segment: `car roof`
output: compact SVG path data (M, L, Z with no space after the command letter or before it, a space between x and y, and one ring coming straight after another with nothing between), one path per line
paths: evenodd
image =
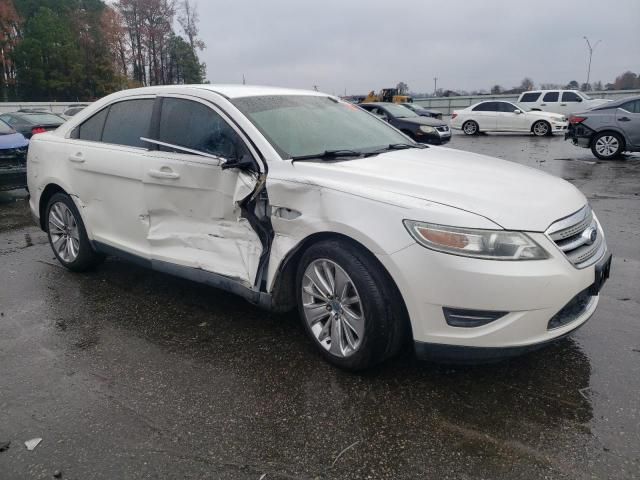
M640 95L638 96L634 96L626 97L621 99L615 100L609 103L607 103L600 105L593 109L594 110L602 110L612 108L616 108L621 105L632 101L640 100Z
M157 94L167 90L174 92L200 90L205 90L217 93L229 99L257 96L275 96L294 95L317 96L331 96L325 93L309 90L295 89L267 86L258 86L238 84L223 84L219 85L207 84L196 84L192 85L172 85L147 87L125 90L118 92L124 97L134 95Z

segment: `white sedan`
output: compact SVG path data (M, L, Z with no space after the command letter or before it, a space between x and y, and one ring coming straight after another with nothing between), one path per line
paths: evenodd
M583 194L565 180L507 161L445 148L423 146L361 108L319 92L244 86L156 86L122 91L95 102L56 130L34 136L27 154L30 207L41 228L47 232L55 257L70 271L93 269L109 254L167 273L233 292L262 307L280 312L297 309L306 333L324 358L345 369L363 369L412 346L421 356L453 359L492 358L527 351L566 335L585 323L594 313L611 262L601 226ZM275 355L282 346L269 344Z
M566 117L560 114L540 111L529 111L511 102L490 100L478 103L462 110L457 110L452 113L451 122L451 128L461 130L468 135L473 135L483 132L521 132L532 133L537 136L543 136L567 132L568 122Z

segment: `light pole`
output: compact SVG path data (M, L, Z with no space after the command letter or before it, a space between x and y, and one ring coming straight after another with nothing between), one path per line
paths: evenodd
M583 36L587 44L588 48L589 55L588 68L587 79L586 83L587 87L589 84L590 76L591 62L593 53L595 50L597 46L601 41L602 40L599 40L592 46L589 40L586 36Z
M437 77L434 77L434 96L436 95L437 89Z

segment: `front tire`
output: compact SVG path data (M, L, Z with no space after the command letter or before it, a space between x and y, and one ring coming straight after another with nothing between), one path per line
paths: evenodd
M105 258L93 250L88 238L82 219L73 201L67 194L57 193L49 200L46 210L47 230L50 244L57 259L67 269L78 272L85 271L94 267Z
M551 127L549 123L545 121L540 120L535 122L532 127L532 131L535 136L539 136L539 137L551 135Z
M379 265L361 251L359 247L348 242L339 240L327 240L313 245L304 253L299 264L296 279L296 292L299 311L305 330L319 352L327 361L341 368L353 371L366 369L397 353L405 335L405 320L399 312L395 290Z
M462 127L464 133L471 136L479 133L479 128L478 124L474 121L473 120L469 120L464 123Z
M592 152L597 158L605 160L616 158L621 155L624 147L623 139L618 134L610 132L603 132L596 135L591 142L591 148Z

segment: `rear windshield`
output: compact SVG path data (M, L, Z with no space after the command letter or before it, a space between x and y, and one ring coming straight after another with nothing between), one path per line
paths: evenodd
M65 122L61 117L55 116L57 115L42 113L44 114L29 114L24 116L27 121L34 124L51 125L60 125Z

